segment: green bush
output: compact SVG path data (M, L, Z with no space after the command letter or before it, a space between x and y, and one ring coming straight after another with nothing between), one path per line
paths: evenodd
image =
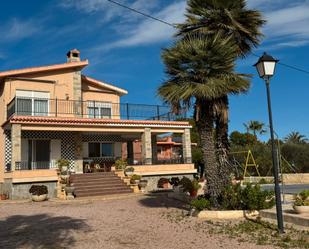
M127 166L128 165L126 160L120 159L119 159L115 161L114 165L117 171L118 170L124 170Z
M309 206L309 190L304 190L297 195L295 195L294 200L294 205L297 206Z
M191 181L189 178L185 177L184 177L180 180L179 185L183 186L184 192L189 192L191 193L193 191L197 191L201 186L198 181L198 180L195 179Z
M133 184L137 183L135 182L141 180L141 176L139 175L133 174L130 179L130 183Z
M32 185L30 189L29 188L29 193L31 193L33 195L39 195L48 194L48 190L47 186L43 185Z
M191 206L192 207L198 210L199 211L206 209L209 209L210 207L210 201L204 198L198 198L200 199L196 199L192 200L190 204Z
M255 185L249 184L243 189L239 184L236 185L232 185L227 187L223 192L221 196L221 208L229 210L256 210L267 209L273 207L275 202L274 198L274 194L272 191L262 190L259 185Z

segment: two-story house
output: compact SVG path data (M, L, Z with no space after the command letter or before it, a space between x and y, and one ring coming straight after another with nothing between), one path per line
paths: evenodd
M28 196L28 190L32 184L37 183L48 185L50 196L54 196L57 183L56 163L58 159L67 159L70 163L70 170L76 174L85 174L85 164L111 165L125 154L127 162L133 165L136 173L152 179L164 175L188 175L196 172L191 160L190 126L188 122L175 121L175 115L171 113L167 107L136 104L120 103L120 97L128 93L126 90L85 75L81 72L88 64L88 60L81 60L79 51L75 49L67 52L67 62L60 64L13 70L0 72L0 121L1 125L0 142L0 191L8 193L11 199L24 198ZM182 139L183 153L182 160L174 163L164 164L157 158L156 137L165 133L182 133ZM134 159L133 143L136 139L140 139L142 148L138 165ZM126 143L126 153L123 153L123 143ZM105 168L110 171L110 166Z

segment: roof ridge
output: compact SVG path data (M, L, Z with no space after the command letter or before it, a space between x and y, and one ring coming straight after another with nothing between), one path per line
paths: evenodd
M82 60L84 61L72 62L68 62L57 64L52 64L40 66L33 67L29 67L17 69L15 69L4 71L0 71L0 77L10 76L20 74L30 73L46 71L51 70L55 70L63 68L68 68L78 66L87 66L88 64L88 60Z

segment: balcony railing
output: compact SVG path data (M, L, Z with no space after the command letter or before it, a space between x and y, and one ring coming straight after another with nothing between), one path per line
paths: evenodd
M37 116L60 117L76 117L80 118L111 119L140 120L157 120L170 121L185 118L186 113L184 110L178 114L172 113L168 106L137 104L119 103L115 103L100 101L81 101L57 99L49 99L26 97L15 97L7 106L7 118L9 118L13 115L26 116Z
M28 170L45 169L52 169L57 168L57 164L56 161L52 160L50 161L45 161L47 162L39 161L20 161L15 163L15 170Z

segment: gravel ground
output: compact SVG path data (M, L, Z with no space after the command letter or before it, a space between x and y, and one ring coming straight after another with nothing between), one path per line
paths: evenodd
M264 249L273 247L267 246L259 246L245 242L239 242L224 235L215 234L211 233L211 225L196 218L184 216L187 212L180 203L157 194L150 196L135 196L114 200L90 200L66 202L18 203L14 204L8 203L0 203L0 248L6 249L15 248L80 248L84 249L107 248L161 249L166 248L176 249L204 248L215 249L219 248L228 249L253 249L257 248Z

